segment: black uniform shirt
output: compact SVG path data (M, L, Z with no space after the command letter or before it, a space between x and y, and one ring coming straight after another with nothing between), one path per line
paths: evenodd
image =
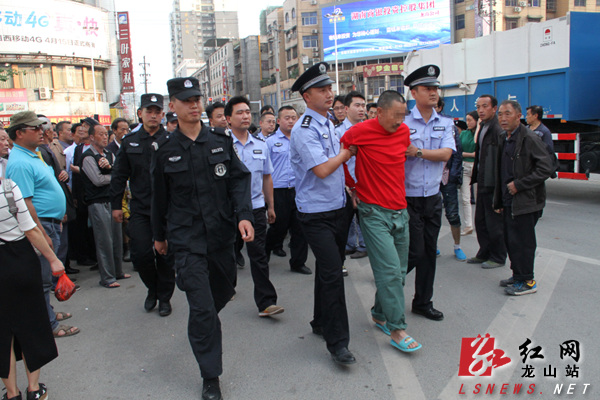
M152 161L152 225L155 240L162 241L168 237L169 244L174 250L183 249L196 253L202 254L231 245L235 240L238 222L242 220L253 221L250 186L251 177L250 173L235 153L232 139L223 129L203 127L195 142L188 138L177 129L167 138L162 138L157 142Z
M122 141L121 146L118 152L113 171L110 192L111 206L112 210L121 210L123 195L128 179L130 180L130 188L132 196L130 204L131 212L139 213L150 216L151 212L151 188L150 167L153 150L152 144L162 137L169 134L162 127L153 135L148 134L141 125L140 129L125 136Z

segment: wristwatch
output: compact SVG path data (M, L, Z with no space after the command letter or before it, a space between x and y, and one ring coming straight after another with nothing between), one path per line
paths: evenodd
M422 158L423 155L422 150L423 149L418 148L416 153L416 157L421 158Z

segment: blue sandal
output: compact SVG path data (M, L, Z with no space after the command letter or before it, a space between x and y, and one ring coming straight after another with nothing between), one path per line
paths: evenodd
M392 335L388 327L384 324L375 323L375 326L381 330L382 332L388 336Z
M417 347L411 348L407 347L414 342L416 342L411 336L407 336L399 343L395 342L392 338L390 344L396 348L404 352L410 353L418 350L422 348L422 345L419 343Z

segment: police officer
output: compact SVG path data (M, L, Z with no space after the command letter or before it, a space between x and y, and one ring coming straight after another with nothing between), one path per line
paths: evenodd
M269 317L284 312L284 308L277 305L277 295L276 290L269 278L269 269L265 247L267 227L267 221L272 224L277 217L274 210L272 173L273 169L266 143L257 136L251 135L248 131L252 118L249 100L243 96L236 96L231 98L225 107L225 115L231 130L235 150L245 165L251 171L251 189L255 236L253 242L247 244L247 250L250 261L252 278L254 283L254 297L260 317ZM237 251L241 250L241 246L238 246ZM238 244L243 245L243 241Z
M197 78L174 78L167 82L170 99L169 108L178 115L178 128L168 137L162 137L156 144L151 166L152 184L152 227L157 251L161 254L166 254L168 247L174 254L177 286L186 293L190 311L188 329L190 343L204 379L202 399L222 399L218 379L222 372L222 343L221 326L218 313L235 294L236 270L233 246L238 229L245 242L252 242L254 235L250 183L250 173L235 153L232 138L222 129L201 125L202 107L200 101L201 92Z
M283 243L288 230L290 231L290 247L291 257L289 263L292 272L309 275L313 272L305 265L308 253L308 246L297 218L297 210L295 202L295 177L291 165L289 156L291 131L299 116L292 106L286 105L281 107L278 112L278 119L279 129L266 140L274 170L272 175L273 179L275 211L277 217L274 223L270 224L266 241L266 250L268 257L271 252L276 255L285 257L286 255L283 249Z
M437 321L444 319L443 313L433 308L432 300L436 265L437 241L441 225L442 203L440 188L444 164L456 149L453 134L453 121L449 118L440 116L435 110L439 97L438 91L440 68L434 65L426 65L416 70L405 78L405 84L409 87L416 104L404 121L409 128L411 143L406 152L407 158L405 166L405 181L410 237L408 272L416 268L415 287L415 296L412 303L412 312Z
M153 150L152 144L167 134L161 123L163 115L163 95L151 93L141 95L141 107L138 115L144 123L136 131L129 134L124 137L113 169L110 192L111 203L113 218L118 222L123 222L122 200L128 179L132 196L131 203L131 215L129 223L130 251L132 261L134 266L148 290L144 306L145 310L149 312L155 308L158 300L159 306L159 315L168 316L172 311L170 300L174 292L175 280L172 255L160 255L154 251L151 224L151 191L149 167Z
M350 149L344 149L335 133L333 124L329 119L328 111L333 103L332 81L327 74L328 63L318 63L305 71L296 81L292 87L292 91L299 91L307 105L306 111L295 125L292 131L290 146L290 158L295 177L298 217L306 238L316 258L314 305L314 315L311 323L314 333L322 334L335 363L344 365L356 363L356 359L348 349L349 339L349 330L342 269L348 227L346 221L344 208L346 199L343 168L342 164L350 159L353 154Z
M166 113L166 131L170 133L174 132L177 126L178 120L176 113L170 111Z

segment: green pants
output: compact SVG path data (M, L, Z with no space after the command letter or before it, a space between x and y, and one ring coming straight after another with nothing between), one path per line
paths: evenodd
M404 286L408 263L409 239L409 217L406 209L395 211L371 204L361 203L358 206L361 227L376 285L375 303L371 311L373 318L380 321L385 321L390 331L406 328Z

